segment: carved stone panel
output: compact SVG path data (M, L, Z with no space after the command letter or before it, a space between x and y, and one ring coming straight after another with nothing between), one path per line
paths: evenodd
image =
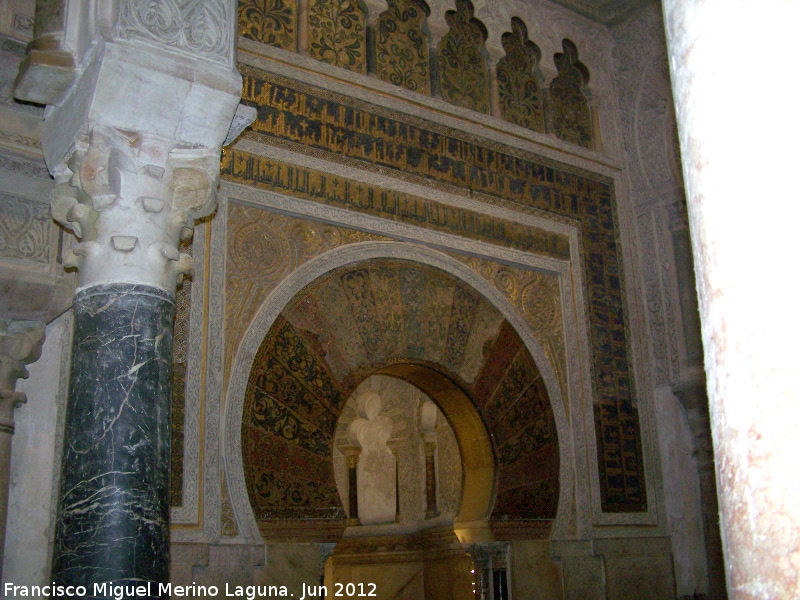
M548 98L548 132L553 133L560 139L589 148L593 145L593 136L591 112L583 89L589 80L589 71L578 59L578 52L574 43L566 38L562 43L564 52L556 54L554 58L559 75L550 83Z
M48 204L34 201L0 192L0 258L36 263L45 266L49 266L51 259L51 233L53 225Z
M528 39L527 29L522 21L515 17L511 21L512 31L503 34L502 41L506 54L497 64L497 73L500 108L504 119L516 124L541 133L545 132L544 93L543 86L538 68L541 52L538 46Z
M175 50L216 62L227 64L232 60L233 46L231 39L233 12L232 3L222 0L163 0L159 2L141 2L137 0L123 0L120 10L119 29L123 37L142 39L149 42L164 45Z

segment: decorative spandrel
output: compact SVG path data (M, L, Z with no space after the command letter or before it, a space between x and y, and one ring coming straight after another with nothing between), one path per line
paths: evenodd
M483 54L483 45L488 36L487 28L478 20L473 17L474 11L472 3L468 0L456 0L456 11L447 11L445 17L450 28L438 46L442 97L453 104L485 113L489 113L489 82L486 61Z
M583 91L589 80L589 72L585 65L578 60L578 52L574 43L568 39L563 39L562 46L565 52L555 54L554 59L559 74L550 82L547 112L548 116L548 132L553 133L560 139L588 148L592 147L593 139L591 116L588 100Z
M425 94L430 94L430 75L428 37L423 28L426 19L430 14L430 7L422 0L388 0L389 8L379 16L376 47L377 71L381 79L396 85Z
M310 40L309 51L311 56L326 63L360 73L366 73L366 52L365 17L364 12L355 0L311 0L308 19Z
M239 0L238 17L238 27L240 35L256 41L290 51L296 51L297 25L297 7L296 0Z
M511 22L512 31L503 34L502 42L506 55L497 63L497 78L501 112L504 119L520 126L543 133L545 128L544 101L542 79L538 69L541 51L537 45L528 39L527 28L521 19L514 17Z

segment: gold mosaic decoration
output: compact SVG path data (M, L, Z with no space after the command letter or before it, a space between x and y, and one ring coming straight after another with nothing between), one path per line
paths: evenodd
M593 135L591 113L587 98L583 92L583 88L589 82L589 71L578 59L578 51L574 43L568 39L563 39L562 46L565 52L556 54L554 58L559 75L550 83L548 94L548 131L555 134L559 139L585 147L590 148L593 142Z
M428 37L422 30L422 25L431 12L424 0L387 0L389 8L380 15L377 30L376 52L377 72L381 79L402 87L425 94L430 94L430 79Z
M386 366L401 364L424 364L459 383L480 410L496 449L498 474L497 495L493 518L502 521L554 518L558 501L559 449L552 408L537 367L518 335L485 298L461 281L439 269L406 260L382 258L356 262L324 274L298 294L282 311L259 347L250 372L243 410L242 437L244 471L250 500L260 526L283 519L320 522L320 531L346 517L338 497L330 459L337 423L348 398L362 380ZM479 363L470 381L464 377L474 359ZM437 345L428 345L429 338L437 338Z
M605 512L638 512L647 510L643 460L627 327L625 294L613 182L608 178L440 125L349 97L243 66L244 84L243 99L260 107L248 139L259 143L286 148L349 167L355 179L364 170L384 175L525 212L545 213L551 219L568 222L580 228L591 355L591 380L596 411L602 506ZM566 249L565 259L571 259L565 238L431 201L371 186L357 180L320 173L233 149L222 160L222 178L392 220L552 256ZM566 51L559 59L563 73L586 68L569 62L578 57Z
M445 17L450 29L440 42L438 49L442 97L450 103L484 113L489 113L489 81L486 61L483 55L483 45L489 34L483 24L473 17L474 9L470 0L456 0L456 11L446 11Z
M238 26L239 34L250 39L286 50L296 51L297 39L297 5L296 0L239 0L238 9Z
M229 244L226 274L226 330L232 340L241 340L247 327L261 303L283 279L307 261L331 249L354 243L371 240L387 240L385 237L340 227L303 220L232 202L228 208L228 234ZM230 366L236 348L236 344L227 344L226 370Z
M311 0L308 19L310 43L309 52L312 57L326 63L360 73L366 73L366 50L365 15L356 0Z
M557 276L536 271L517 268L506 265L499 265L495 262L482 258L465 256L453 253L452 256L469 266L501 292L525 319L542 347L548 360L554 369L563 395L567 397L566 372L566 357L561 309L560 288Z
M511 21L512 31L503 34L502 42L506 55L497 63L497 74L500 108L504 119L526 128L543 133L545 132L544 97L541 78L538 68L541 52L538 46L529 40L526 27L523 21L515 17Z

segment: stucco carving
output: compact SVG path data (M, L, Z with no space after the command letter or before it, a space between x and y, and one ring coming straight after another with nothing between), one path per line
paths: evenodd
M33 161L27 158L0 154L0 168L13 172L39 179L50 181L50 175L45 164L40 161Z
M193 271L191 283L188 290L188 326L185 352L182 357L185 361L186 374L183 423L183 450L181 507L171 507L171 522L183 524L195 524L199 522L199 485L198 476L201 471L201 417L205 394L202 359L203 353L204 288L206 279L207 232L208 224L203 220L195 229L191 251L193 260L197 266ZM178 302L182 301L178 295Z
M634 18L614 29L614 36L619 41L614 51L614 60L618 67L615 76L619 92L619 112L624 132L625 150L628 157L628 173L633 204L639 206L637 220L639 253L650 335L649 342L653 358L653 377L656 385L672 382L680 375L680 356L677 333L678 312L672 251L664 225L667 210L676 205L680 209L671 211L670 218L677 222L685 221L682 178L679 171L680 157L676 142L676 129L666 57L666 49L660 12L656 5L643 10Z
M50 266L50 253L51 247L50 240L52 223L47 204L0 192L0 258L18 260Z
M233 48L232 37L235 3L224 0L163 0L158 2L135 0L124 0L120 10L119 22L121 35L128 38L140 38L152 43L162 44L174 49L194 56L198 55L213 61L227 64L232 62Z

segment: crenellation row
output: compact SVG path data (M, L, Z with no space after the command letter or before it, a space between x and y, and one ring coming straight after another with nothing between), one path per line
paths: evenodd
M557 73L548 82L540 67L542 51L528 36L528 31L523 19L513 16L501 38L502 54L487 47L488 29L476 16L471 0L456 0L455 9L444 12L444 26L432 20L430 6L423 0L388 0L384 6L364 6L351 0L240 0L237 26L241 36L288 51L301 53L336 67L373 77L417 93L440 98L454 105L493 116L539 133L552 135L561 140L590 149L598 149L600 136L595 133L596 121L588 95L589 70L579 59L577 45L567 37L562 39L562 51L554 54L553 59Z

